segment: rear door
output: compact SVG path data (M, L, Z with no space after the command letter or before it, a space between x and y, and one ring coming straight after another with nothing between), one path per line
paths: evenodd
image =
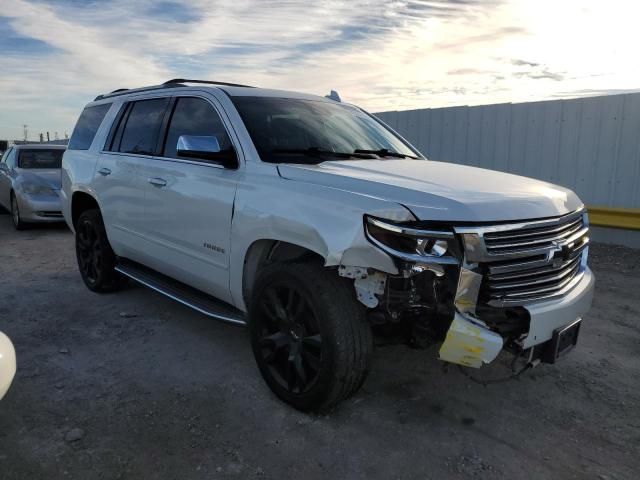
M105 148L100 155L94 179L94 187L98 195L108 236L114 250L118 255L144 263L148 257L147 243L143 231L145 209L144 207L146 182L141 173L142 163L156 154L162 123L171 98L166 97L132 101L124 104L115 120L106 142Z
M238 150L233 143L223 120L224 116L221 106L212 98L195 96L180 96L173 99L161 155L154 158L145 158L143 176L146 183L145 216L145 227L144 236L150 239L149 249L151 253L148 265L165 274L226 301L230 301L229 284L229 260L231 223L235 193L240 171L235 168L225 168L217 161L195 158L181 158L177 153L178 138L183 135L216 137L222 151Z

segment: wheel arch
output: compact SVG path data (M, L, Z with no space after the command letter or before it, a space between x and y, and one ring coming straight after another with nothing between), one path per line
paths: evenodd
M83 191L77 191L73 193L71 201L71 221L74 229L78 219L83 212L89 209L95 208L99 210L100 208L96 199L91 195Z
M258 274L265 266L275 262L287 262L304 259L315 260L322 264L325 264L325 257L322 252L308 247L280 240L272 239L260 239L254 241L248 248L244 258L242 280L242 297L245 305L247 305Z

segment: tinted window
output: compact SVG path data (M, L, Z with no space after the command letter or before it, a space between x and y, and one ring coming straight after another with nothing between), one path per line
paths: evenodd
M2 158L0 161L0 163L6 163L9 156L12 150L13 149L10 149L3 153Z
M74 129L68 145L68 149L73 150L87 150L90 146L97 131L104 117L112 104L109 103L88 107L83 110Z
M124 103L121 107L111 127L111 129L106 141L104 149L110 151L118 151L124 128L129 111L133 104L131 103Z
M374 119L355 107L333 102L300 99L265 97L242 97L232 99L263 161L276 162L337 160L339 157L319 155L316 159L301 155L296 151L321 150L350 154L358 150L376 151L383 150L413 157L418 155L395 135Z
M122 136L118 151L122 152L151 155L155 154L159 134L164 114L170 98L136 101L131 108Z
M12 148L5 155L5 157L3 157L3 161L7 164L9 168L15 168L15 152L16 150Z
M18 168L29 169L57 169L61 168L61 163L64 150L60 149L53 149L49 150L45 149L19 149L18 164Z
M172 116L165 143L164 152L165 157L178 158L176 151L178 138L182 135L205 136L215 136L222 151L230 150L232 146L230 139L218 114L212 105L203 99L186 97L177 100L174 112Z

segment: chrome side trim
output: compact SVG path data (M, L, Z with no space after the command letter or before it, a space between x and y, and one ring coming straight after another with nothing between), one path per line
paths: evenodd
M229 323L242 326L246 326L246 322L237 318L224 315L211 311L205 310L181 298L162 289L156 285L150 283L138 277L124 269L116 265L115 270L122 274L147 287L161 294L209 317Z

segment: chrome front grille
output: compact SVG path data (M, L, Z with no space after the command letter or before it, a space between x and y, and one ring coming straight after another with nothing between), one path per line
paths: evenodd
M479 301L494 306L520 305L529 302L563 295L579 281L585 269L589 243L587 217L582 210L560 217L547 220L504 225L462 228L456 228L457 232L462 234L465 247L466 263L473 264L484 274Z
M580 237L587 233L587 227L585 227L582 216L575 218L571 218L557 226L549 227L536 227L485 233L484 238L486 249L489 254L507 254L533 248L549 248L554 246L554 242L561 242L576 236Z

